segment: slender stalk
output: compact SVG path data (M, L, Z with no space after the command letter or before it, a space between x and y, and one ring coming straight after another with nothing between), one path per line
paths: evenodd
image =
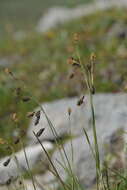
M92 153L93 157L95 160L96 162L96 158L95 153L91 144L90 140L86 131L84 127L83 130L83 131L87 140L89 146Z
M36 190L36 188L33 175L32 174L31 170L27 156L25 148L23 143L22 141L22 146L25 158L28 169L32 182L34 189L35 190Z
M67 155L64 147L63 144L61 145L64 155L64 156L63 155L57 140L58 136L57 132L56 132L55 128L52 123L45 111L44 109L35 98L34 100L40 108L41 110L44 114L48 122L50 128L55 138L55 142L57 146L59 149L60 154L65 166L66 166L69 176L70 175L73 177L74 176L73 173L70 162ZM66 163L64 157L65 156L65 157L67 161L68 166L67 168ZM74 178L73 178L76 184L77 183L78 183L76 179ZM69 166L69 170L68 168Z
M56 175L64 189L64 190L68 190L65 184L59 175L59 174L52 161L48 153L43 145L40 140L36 135L34 131L33 132L34 136L36 137L38 141L46 155L51 165L54 170L54 171L56 174Z
M55 142L57 146L59 149L61 157L65 165L66 165L66 163L63 154L62 156L62 152L59 145L57 141L58 136L59 137L51 121L46 113L44 109L37 100L35 97L34 99L34 97L30 92L28 89L28 87L26 91L26 88L25 90L31 97L34 101L40 108L41 110L44 114L46 118L50 128L55 138ZM73 174L71 166L68 158L63 145L61 145L61 146L63 150L63 152L67 161L69 168L71 172L72 177L73 175ZM23 83L24 87L25 88L25 85L23 81L21 81L13 75L12 74L12 78L15 80L17 80L22 83Z
M71 137L70 143L71 147L71 151L72 163L72 171L74 167L74 153L73 146L72 139ZM71 124L71 112L69 115L69 123L70 135L72 135ZM72 190L74 190L74 178L72 176Z
M85 66L83 63L82 65L82 63L79 51L78 46L76 46L76 50L77 56L79 60L82 72L83 72L84 77L87 87L89 93L90 103L91 110L92 120L92 126L94 141L95 154L96 168L97 185L97 190L99 190L99 177L101 172L100 171L100 162L99 151L97 138L96 129L95 115L93 103L93 99L91 90L93 86L93 73L94 69L93 71L94 67L93 62L91 62L91 68L89 72L88 70Z

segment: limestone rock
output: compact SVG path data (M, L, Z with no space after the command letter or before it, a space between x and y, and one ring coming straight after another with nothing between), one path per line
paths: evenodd
M72 179L72 176L70 168L69 164L70 164L72 170L75 177L77 177L78 181L82 187L87 189L91 189L91 187L95 185L96 179L96 173L95 160L85 137L86 136L82 136L73 140L72 141L72 145L70 141L64 145L64 149L57 149L57 151L53 154L52 158L52 162L54 165L59 175L64 182L66 182L69 178ZM114 133L111 129L111 133L109 137L109 133L104 131L104 133L102 136L101 132L97 131L99 136L98 140L99 148L100 159L102 166L105 159L106 155L110 154L114 155L114 159L109 162L108 161L108 166L116 171L120 169L120 171L124 168L125 170L126 160L126 156L124 150L125 141L126 141L125 137L125 133L121 133L122 129L115 130L114 128ZM57 176L57 178L50 172L45 172L47 173L43 176L38 176L39 183L44 185L44 187L51 188L55 187L56 190L59 184L60 185L58 178ZM93 136L92 131L89 131L88 134L91 144L94 150ZM51 165L51 169L55 174L55 171ZM73 163L72 160L72 151L73 153ZM65 169L68 168L69 172ZM108 151L107 147L109 147ZM73 150L72 148L73 145ZM65 154L66 151L66 156Z
M6 157L0 160L0 185L3 185L7 183L7 181L11 179L12 181L21 175L21 173L26 171L27 169L28 171L28 167L26 162L25 155L23 150L21 150L14 155L9 157ZM37 145L26 147L25 150L29 164L30 169L33 169L36 164L40 161L43 160L43 162L46 158L44 153L40 144L37 144ZM53 148L52 144L48 142L44 142L43 144L45 148L47 151L52 149ZM4 166L7 161L8 163L8 159L10 158L10 162Z
M79 136L81 136L83 132L83 128L85 128L88 132L91 128L92 124L91 111L89 102L89 98L90 97L86 96L84 102L81 106L77 106L77 103L78 99L76 98L68 98L57 101L51 102L53 103L49 103L41 104L50 120L53 124L53 126L58 136L62 136L62 135L70 133L70 125L71 127L71 131L72 135ZM97 129L101 135L102 136L106 133L110 135L115 130L116 130L121 127L126 127L127 123L127 94L97 94L93 96L95 111L96 124L97 128ZM56 137L53 133L43 112L41 110L40 120L38 124L36 126L35 123L36 117L34 117L30 124L28 131L28 143L33 144L37 142L34 136L33 135L33 131L37 132L40 128L44 127L45 129L44 133L42 134L40 139L43 141L46 140L52 140ZM70 118L71 121L69 125L69 119L67 110L69 109L67 108L71 108L72 112Z

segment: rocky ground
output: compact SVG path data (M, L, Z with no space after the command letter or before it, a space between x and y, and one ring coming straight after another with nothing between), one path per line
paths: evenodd
M65 162L66 167L69 167L66 158L64 154L63 149L58 149L54 139L63 136L70 135L70 129L71 131L71 135L74 138L64 142L64 149L70 163L72 158L72 151L71 142L73 146L73 170L74 174L78 177L79 181L84 187L89 188L93 186L95 182L96 171L95 170L95 160L94 160L89 146L83 132L83 128L87 129L86 130L93 147L93 137L91 125L91 114L88 95L84 102L81 106L77 106L77 98L65 99L53 102L53 103L42 104L43 107L46 113L52 122L57 135L52 134L51 129L48 124L44 114L41 111L41 117L39 122L36 126L35 123L36 116L32 121L29 127L27 138L28 138L28 144L26 148L26 152L29 162L31 169L38 165L40 160L44 162L39 165L40 169L47 163L46 159L41 147L36 140L35 136L33 134L34 130L36 134L43 126L45 129L44 133L41 135L40 139L44 146L47 151L52 149L53 150L56 145L56 149L52 155L51 159L64 182L68 179L68 174L65 170L60 164L64 163L63 162L63 157ZM102 165L107 155L112 155L109 161L111 163L109 166L118 170L125 168L126 162L126 154L125 149L127 138L126 139L127 121L127 94L98 94L94 96L94 101L96 121L96 125L98 140L100 154L100 158ZM11 178L12 180L17 178L20 175L15 162L12 157L12 159L7 167L3 166L3 164L8 158L3 158L5 159L0 160L0 183L3 184L7 182ZM36 186L37 184L38 189L43 189L38 186L38 183L46 188L55 186L58 187L58 182L54 175L50 171L45 171L44 174L36 174L35 177L37 181ZM21 151L15 154L22 172L25 172L27 167L23 151ZM68 107L72 109L72 112L70 116L70 125L69 123L67 109L68 111ZM29 190L29 184L25 183L27 184ZM63 155L61 158L61 153Z

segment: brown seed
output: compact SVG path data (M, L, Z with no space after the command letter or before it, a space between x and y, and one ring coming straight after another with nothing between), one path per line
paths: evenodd
M77 67L81 67L80 64L80 63L79 59L72 58L73 60L73 64L72 65Z
M93 61L97 58L96 57L95 53L91 53L90 60Z
M81 67L79 63L78 62L74 62L73 65L75 67L81 68L79 67Z
M5 68L5 70L4 70L6 74L12 74L12 72L8 69L10 68Z
M9 157L3 164L5 167L8 166L9 162L10 164L11 159Z
M14 144L18 144L20 142L20 138L19 137L15 137L14 142Z
M30 117L33 117L35 113L36 112L28 112L27 115L28 119Z
M40 112L41 114L40 110L36 112L35 116L38 118L40 118Z
M94 96L95 92L95 87L93 85L91 88L91 92Z
M71 108L68 108L68 115L70 116L72 111Z
M91 64L87 64L86 67L88 71L91 71Z
M18 120L17 113L13 113L12 116L12 120L15 122L19 121Z
M6 182L6 184L7 186L11 184L12 179L10 177Z
M46 128L41 128L36 134L37 137L40 137L44 131L45 129Z
M77 104L78 106L82 105L84 100L84 96L83 96L78 100Z
M37 125L39 123L39 119L41 118L36 118L35 123L33 124Z
M22 185L22 181L20 179L19 184L20 185Z
M69 79L72 79L74 77L74 73L71 73L69 77Z
M67 60L67 63L71 65L73 64L73 57L69 57Z
M29 97L23 97L22 100L23 102L27 102L30 101L31 98Z
M40 110L36 112L35 116L36 116L35 124L36 126L39 122L40 118L40 112L41 114Z

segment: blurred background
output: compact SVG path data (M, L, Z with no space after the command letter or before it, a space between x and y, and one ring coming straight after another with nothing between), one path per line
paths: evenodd
M0 106L0 136L10 143L12 143L15 136L19 134L19 129L23 129L26 131L29 123L29 119L26 114L38 106L35 101L31 100L27 102L22 102L22 97L34 96L39 102L51 101L66 97L78 96L83 93L85 94L84 85L81 74L78 70L73 69L67 62L68 58L73 56L77 60L77 52L74 40L74 33L78 34L79 38L78 47L81 58L84 64L88 64L92 51L96 54L95 87L97 93L116 93L126 91L127 71L127 19L126 8L111 8L107 10L94 12L88 16L84 16L80 18L76 18L71 21L64 23L44 32L37 32L36 28L47 11L50 8L58 6L72 8L82 4L82 6L86 6L94 1L86 0L54 0L50 1L38 0L0 0ZM0 156L6 155L5 147L0 145ZM16 112L16 122L13 117ZM17 89L20 91L17 95ZM17 150L20 147L16 146ZM94 5L92 5L94 11Z
M48 10L46 9L56 6L73 7L79 4L87 3L93 0L75 0L77 1L69 0L55 0L49 1L51 0L46 1L42 0L21 0L23 1L17 0L1 0L0 3L0 31L5 30L6 30L6 25L8 24L12 25L13 29L16 30L27 30L33 28L42 15Z

